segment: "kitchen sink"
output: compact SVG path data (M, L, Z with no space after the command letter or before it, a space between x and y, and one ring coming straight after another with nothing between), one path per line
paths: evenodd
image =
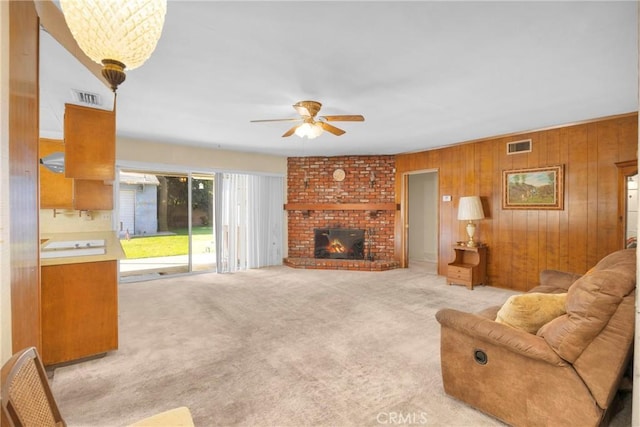
M105 240L103 239L95 239L91 240L82 240L54 241L50 242L41 247L41 258L55 258L81 256L102 255L106 253Z

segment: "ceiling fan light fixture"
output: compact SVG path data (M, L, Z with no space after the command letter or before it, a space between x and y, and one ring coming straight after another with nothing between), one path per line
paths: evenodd
M307 137L308 139L312 139L316 138L322 134L324 130L319 124L315 123L310 123L306 122L308 123L304 123L296 128L295 133L298 136L302 138Z
M320 116L315 118L320 109L322 104L316 101L300 101L293 105L294 109L298 112L300 118L273 119L259 120L251 120L251 122L302 122L302 124L289 128L281 137L289 137L295 134L301 138L306 137L310 139L316 138L326 131L336 136L344 135L345 131L329 123L329 122L340 121L359 122L364 121L363 115L334 115Z
M68 26L74 38L84 53L95 62L103 65L103 75L109 82L114 92L119 84L125 80L124 68L131 70L141 66L152 54L161 35L166 13L167 0L60 0L60 4Z

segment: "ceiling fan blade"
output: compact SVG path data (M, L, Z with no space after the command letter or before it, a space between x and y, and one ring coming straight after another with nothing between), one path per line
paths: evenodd
M302 119L300 118L287 118L285 119L272 119L254 120L249 121L251 122L285 122L302 121Z
M318 121L319 122L315 122L320 125L324 130L329 132L337 136L339 136L345 133L345 131L334 126L324 122Z
M299 126L295 126L291 128L286 132L281 136L283 137L288 137L294 134L296 130Z
M361 115L333 115L331 116L321 116L320 118L325 120L328 121L363 121L365 120L363 116Z

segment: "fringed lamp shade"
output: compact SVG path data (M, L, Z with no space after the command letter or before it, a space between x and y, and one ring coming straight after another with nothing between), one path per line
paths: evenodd
M124 68L131 70L140 66L151 56L161 35L165 17L167 4L166 0L59 0L68 26L74 38L84 53L94 61L103 65L102 75L110 82L113 92L126 79Z

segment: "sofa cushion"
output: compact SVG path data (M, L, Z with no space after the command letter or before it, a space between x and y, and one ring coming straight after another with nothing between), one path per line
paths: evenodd
M547 269L540 272L540 284L529 291L530 292L553 293L566 293L571 285L582 276L581 274L564 272L556 270Z
M624 261L621 265L611 266L611 269L596 269L576 281L568 290L566 304L566 314L553 320L538 330L538 335L544 338L559 356L568 361L573 363L607 324L623 298L635 289L635 265L629 266Z
M544 325L550 321L565 313L565 304L567 293L557 294L550 294L533 292L520 295L514 295L508 298L507 300L497 313L496 322L505 324L534 334Z
M636 256L635 249L618 250L610 254L601 259L590 271L591 272L599 270L629 270L629 267L635 274Z

